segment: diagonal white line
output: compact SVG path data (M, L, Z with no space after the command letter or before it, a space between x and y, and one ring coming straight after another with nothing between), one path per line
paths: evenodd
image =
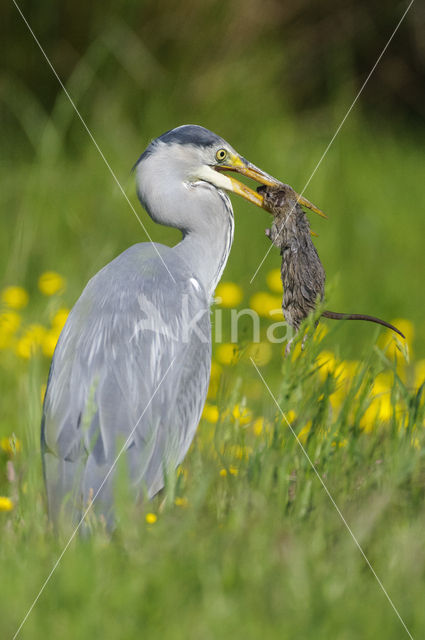
M299 438L288 420L286 415L281 408L277 400L251 356L250 359L259 376L279 411L286 422L306 458L317 477L331 502L341 519L365 561L391 606L411 640L413 640L413 637L380 579L373 568L364 551L346 520L316 468Z
M28 610L19 627L14 635L12 640L16 639L25 623L39 599L44 590L58 566L72 541L77 533L96 499L108 478L114 469L121 455L130 442L135 431L140 421L149 407L161 385L172 366L177 356L175 356L168 367L153 393L149 401L142 412L132 430L116 457L113 463L104 478L100 486L94 495L92 500L83 514L79 522L62 551L40 589L37 595Z
M395 35L415 0L411 0L384 47L353 101L331 139L302 190L299 195L300 198L304 193L328 152L344 124L358 100L364 89ZM250 285L252 283L260 269L273 247L272 242L256 270L250 281ZM280 231L282 230L289 216L293 212L293 207L285 219Z
M114 180L138 221L155 250L173 282L176 282L164 261L146 228L129 199L117 177L85 121L78 109L60 77L53 66L53 65L36 36L19 6L15 0L12 1L33 38L68 99L95 147L108 169Z

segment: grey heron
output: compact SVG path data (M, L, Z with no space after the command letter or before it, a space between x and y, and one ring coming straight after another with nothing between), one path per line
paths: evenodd
M109 263L90 280L71 311L58 341L51 365L44 403L41 436L43 465L50 518L57 523L63 508L66 519L75 523L91 500L95 497L94 510L113 523L115 461L122 445L128 471L128 480L135 497L146 495L152 498L164 485L164 477L181 463L194 437L206 397L210 374L211 336L209 309L214 291L226 264L232 244L234 227L233 210L226 191L235 193L262 207L263 197L223 171L239 172L265 185L276 185L276 180L244 159L221 137L200 126L184 125L162 135L149 144L135 165L138 197L154 222L181 229L183 239L174 248L155 243L135 244Z

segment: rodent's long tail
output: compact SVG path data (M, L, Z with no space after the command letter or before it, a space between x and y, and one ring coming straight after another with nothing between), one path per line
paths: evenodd
M404 340L405 338L403 333L393 325L379 318L373 316L360 314L348 314L335 312L326 310L321 315L326 318L338 320L360 320L372 322L379 324L383 326L392 330L400 335Z

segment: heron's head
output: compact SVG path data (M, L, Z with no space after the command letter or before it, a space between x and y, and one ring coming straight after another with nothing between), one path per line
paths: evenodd
M136 164L138 194L141 201L153 218L160 223L182 227L182 220L170 219L170 207L176 218L180 207L189 213L191 203L197 201L197 212L200 207L200 198L208 199L208 190L210 195L218 189L236 193L260 207L263 205L263 197L233 177L225 175L226 171L238 172L266 185L278 185L278 181L256 167L243 158L224 139L203 127L194 125L185 125L167 132L151 142ZM198 189L199 185L208 189Z
M180 228L189 227L195 219L199 222L199 211L208 209L208 197L217 199L217 189L235 193L259 207L264 207L264 197L226 172L239 173L263 185L274 187L281 185L279 181L251 163L235 151L233 147L218 135L200 126L194 125L184 125L167 132L151 142L136 164L138 196L153 219L160 223ZM299 195L299 201L306 206L313 206Z

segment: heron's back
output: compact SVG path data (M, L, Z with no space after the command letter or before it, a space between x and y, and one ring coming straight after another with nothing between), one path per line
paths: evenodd
M43 459L50 514L56 521L65 500L75 521L86 504L94 497L98 512L110 517L113 497L114 460L123 446L132 485L136 493L146 490L151 497L163 486L164 472L172 469L182 460L196 431L208 387L211 353L209 304L204 290L187 265L170 247L149 244L134 245L106 266L90 280L71 312L58 342L52 362L43 410L42 441Z

